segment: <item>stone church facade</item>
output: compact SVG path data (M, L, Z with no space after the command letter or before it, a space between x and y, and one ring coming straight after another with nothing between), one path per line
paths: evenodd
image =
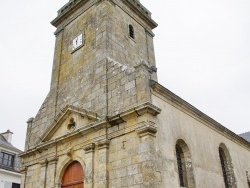
M137 0L71 0L60 9L56 18L51 22L57 29L55 33L56 38L50 91L36 116L28 120L25 150L20 156L23 162L22 173L22 188L52 188L56 187L79 188L169 188L185 187L192 188L250 188L250 143L235 134L212 119L158 83L157 78L153 42L154 35L152 31L158 25L151 17L151 13Z

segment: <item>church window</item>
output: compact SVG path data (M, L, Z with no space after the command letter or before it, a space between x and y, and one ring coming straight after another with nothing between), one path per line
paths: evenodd
M14 160L14 155L9 154L2 152L0 154L0 165L3 165L4 166L13 168Z
M226 162L225 155L222 149L220 147L219 150L219 154L221 165L223 175L225 186L227 188L229 188L227 176L226 167Z
M250 188L250 172L246 171L247 180L248 184L248 187Z
M129 36L134 39L135 39L134 27L130 24L129 27Z
M191 159L191 155L188 147L186 143L182 140L178 140L175 146L176 157L177 163L177 168L179 179L179 183L180 187L184 187L193 188L195 187L194 175L193 172L193 167Z
M231 161L231 158L227 149L225 145L223 144L221 144L219 148L219 158L220 160L222 173L225 186L225 188L230 188L235 187L236 182L235 179L233 168Z
M182 158L183 152L180 146L176 145L176 155L177 159L178 171L179 176L180 186L184 187L185 186L184 181L184 179L183 172L184 174L183 169L183 156Z

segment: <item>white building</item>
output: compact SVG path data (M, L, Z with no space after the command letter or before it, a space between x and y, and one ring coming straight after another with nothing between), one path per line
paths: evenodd
M17 171L19 171L19 159L17 155L22 152L22 151L16 148L11 144L12 136L13 133L11 131L7 130L7 132L1 133L0 136L0 188L18 188L20 187L21 179L21 174Z

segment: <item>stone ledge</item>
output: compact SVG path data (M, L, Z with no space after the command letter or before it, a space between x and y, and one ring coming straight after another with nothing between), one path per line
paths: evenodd
M99 120L99 121L91 123L87 125L86 126L76 130L66 135L61 136L55 139L44 142L42 142L35 147L35 148L28 150L27 151L22 153L17 156L22 157L30 156L37 152L41 153L44 150L52 145L54 145L63 141L64 140L71 138L75 136L82 136L88 134L106 126L107 126L107 121L105 120Z
M135 130L140 137L148 136L152 136L155 137L157 132L157 128L155 126L153 122L144 122L144 125L143 125L139 127L135 129L137 130Z
M149 102L146 103L142 104L137 106L133 108L120 113L121 114L115 115L117 116L108 117L108 122L109 122L111 126L117 125L123 122L125 122L125 119L131 116L141 116L145 114L152 114L150 115L155 116L161 113L161 109L155 106Z

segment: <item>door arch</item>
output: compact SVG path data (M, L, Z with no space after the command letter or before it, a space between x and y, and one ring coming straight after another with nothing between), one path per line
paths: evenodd
M62 180L62 184L61 188L84 188L84 177L83 168L81 164L77 161L73 161L66 169L63 175Z

